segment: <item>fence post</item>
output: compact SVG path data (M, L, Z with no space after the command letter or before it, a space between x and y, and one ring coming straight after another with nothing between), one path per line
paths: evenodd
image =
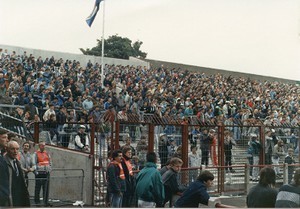
M188 125L182 125L182 156L183 164L183 168L188 168L188 150L189 152L188 145Z
M34 122L34 143L37 144L39 143L39 122Z
M118 149L119 147L119 142L120 126L120 122L118 121L117 120L115 124L116 124L115 140L115 143L114 140L113 134L111 137L111 150Z
M187 168L189 167L188 162L188 149L189 151L188 144L188 125L182 125L182 152L183 168ZM189 177L188 173L192 171L188 170L184 170L186 171L182 173L182 177L181 182L184 184L188 183L188 177Z
M288 184L288 171L289 165L286 163L284 163L283 166L283 184Z
M149 152L153 152L154 150L154 124L152 123L149 124L148 140L148 150Z
M91 123L91 133L90 135L91 139L90 154L92 156L94 155L95 151L95 123L93 123L95 122ZM93 163L94 165L94 162Z
M225 127L224 125L220 125L219 127L218 125L218 138L220 151L218 150L219 155L219 159L220 161L218 163L221 167L218 168L218 181L220 186L218 188L218 193L220 193L224 192L225 188L224 181L225 183L225 172L224 165L225 167L224 150L224 135ZM227 170L227 167L226 168Z
M265 165L265 138L264 131L264 127L262 124L260 127L259 125L260 137L260 141L262 147L264 147L260 150L262 150L260 153L260 157L259 164L261 165Z
M250 176L250 169L249 164L246 163L245 166L245 194L247 194L249 190L249 186Z

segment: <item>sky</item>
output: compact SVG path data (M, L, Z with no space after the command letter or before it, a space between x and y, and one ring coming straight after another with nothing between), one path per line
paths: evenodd
M104 37L107 38L112 35L117 35L129 38L134 42L138 40L143 42L141 50L149 54L147 58L152 59L241 72L263 75L300 81L300 0L150 0L105 0L105 4L101 3L99 12L91 28L86 24L85 19L92 12L95 0L0 0L0 44L80 54L79 48L91 48L97 45L97 39L101 39L104 23Z

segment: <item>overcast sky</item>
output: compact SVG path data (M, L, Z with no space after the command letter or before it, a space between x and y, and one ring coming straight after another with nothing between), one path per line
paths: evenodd
M148 53L147 58L167 61L250 73L296 80L300 80L300 0L105 0L105 38L117 34L135 41L143 41L142 50ZM84 20L92 11L95 0L0 0L0 44L12 45L33 48L81 54L79 48L90 48L96 46L96 39L101 39L103 19L103 2L96 18L90 29Z

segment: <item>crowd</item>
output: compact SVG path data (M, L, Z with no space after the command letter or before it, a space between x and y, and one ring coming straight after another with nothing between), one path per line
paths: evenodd
M140 172L136 174L132 162L132 153L136 151L131 147L129 142L121 149L112 151L110 163L107 168L107 205L114 208L129 207L198 207L198 204L209 205L210 196L208 191L213 185L214 175L209 171L204 169L190 182L188 186L182 184L179 176L183 162L179 157L171 157L163 168L157 170L157 154L153 152L146 153L146 162ZM34 201L37 206L40 205L40 192L43 188L43 193L42 198L44 206L48 206L49 182L52 164L50 155L45 149L45 142L40 142L38 148L32 156L29 152L30 142L25 142L20 145L11 134L0 128L0 207L29 207L31 203L28 188L28 172L34 172L35 178L35 182ZM270 167L265 167L260 172L259 183L253 187L248 193L246 203L248 207L294 207L296 208L300 206L300 168L296 169L292 175L294 179L290 183L282 186L278 192L275 188L275 170Z
M289 84L281 82L262 81L241 77L224 76L220 74L209 75L199 72L192 72L182 69L169 69L163 66L156 68L152 68L115 65L105 65L103 83L101 83L101 67L99 63L88 62L84 67L79 61L52 57L37 57L24 51L23 54L18 54L14 51L9 52L5 49L0 49L0 96L6 96L12 99L11 104L23 106L10 114L30 125L37 121L43 121L50 133L51 140L55 135L58 142L63 143L64 137L59 135L65 127L66 122L98 122L105 111L113 110L121 120L128 120L128 113L134 113L140 116L142 122L145 114L154 114L161 118L168 116L186 123L190 122L186 118L195 117L200 121L206 122L208 121L221 122L228 126L241 125L259 125L255 119L259 119L267 126L274 126L290 124L296 126L300 124L300 87L296 84ZM232 138L237 142L244 136L250 137L252 133L258 134L259 129L251 128L232 127L227 129L233 133ZM290 137L295 149L299 129L290 128L288 133L282 133ZM169 135L174 133L174 127L168 126L161 132ZM130 135L134 140L136 129L129 128ZM213 156L213 164L216 164L216 156ZM203 159L206 165L207 159L206 154ZM203 130L190 130L194 131L203 132ZM74 128L76 133L79 127ZM64 143L66 147L68 143Z
M1 150L0 159L0 207L27 207L31 206L30 195L28 191L29 179L28 174L32 172L35 176L34 199L35 206L41 206L40 192L43 191L42 198L43 202L42 206L49 206L48 202L50 173L52 166L51 156L49 154L45 149L45 142L40 142L37 150L34 151L32 155L30 151L31 147L31 143L29 142L20 143L16 137L3 129L0 129L0 152Z
M64 146L68 147L69 140L59 133L66 127L66 122L81 122L85 124L92 122L98 122L105 112L105 120L109 121L114 120L112 111L116 112L119 119L128 120L127 114L132 113L139 115L142 122L145 114L154 114L161 118L168 116L189 123L185 118L195 117L201 121L212 121L221 122L227 125L234 125L242 121L244 125L255 125L255 119L260 119L265 125L278 126L287 124L300 125L300 89L298 85L279 82L261 81L240 77L224 76L220 74L211 75L179 69L169 69L162 66L156 69L152 68L115 65L107 65L102 69L99 63L88 62L85 66L75 60L35 57L31 54L10 52L4 49L0 51L0 96L11 98L11 105L25 106L10 114L30 125L36 121L42 121L46 124L52 140L56 135L56 140ZM123 149L117 152L112 152L112 161L108 169L112 175L121 172L113 180L109 198L112 206L120 206L123 195L128 191L134 192L133 185L139 186L139 181L143 173L154 173L158 182L162 181L163 185L159 192L152 197L139 198L139 203L142 207L157 205L165 205L167 199L171 206L188 206L183 204L184 198L172 202L168 195L172 194L165 185L171 175L176 184L171 182L171 186L177 185L175 193L179 192L183 194L186 188L180 186L173 174L179 171L182 164L181 159L181 147L175 139L168 140L167 136L174 132L173 127L167 125L161 133L158 146L160 163L175 172L162 175L162 180L156 173L156 158L147 152L146 140L139 140L136 151L127 143ZM233 127L227 129L225 133L225 163L228 168L228 172L234 172L231 166L232 148L240 140L242 135L247 135L249 139L249 162L253 165L258 164L259 146L265 147L271 152L266 157L271 163L276 164L275 154L279 156L286 154L288 150L280 152L281 140L275 141L271 129L266 131L266 135L270 134L270 139L266 145L259 145L257 138L258 129ZM208 166L209 161L214 165L218 165L216 153L217 139L213 129L200 129L196 127L192 131L190 140L191 148L189 156L189 167ZM89 140L86 132L89 127L83 126L76 126L75 148L82 151L89 152ZM194 182L200 181L198 186L209 187L208 181L213 181L214 177L211 173L200 174L191 172L190 179ZM137 178L137 183L132 177L132 170L135 166L142 171ZM256 169L249 171L254 180L258 181L259 171ZM298 135L297 129L289 129L289 136ZM125 206L128 206L131 196L126 194ZM101 70L104 70L105 79L101 82ZM120 180L122 188L114 188ZM297 148L296 139L294 142L293 151ZM200 140L200 149L198 149L197 140ZM137 164L129 164L129 159ZM291 171L289 175L289 183L292 177ZM205 195L204 204L209 199ZM16 158L12 155L7 154L12 159ZM153 198L160 201L154 203ZM39 184L39 189L45 182Z
M108 199L107 197L108 206L115 208L127 207L141 207L145 208L164 207L174 207L197 208L200 204L205 205L209 205L210 196L208 191L213 186L214 174L204 168L188 186L182 184L180 177L181 168L183 163L181 159L177 157L172 157L169 161L166 166L159 170L157 168L157 154L153 152L148 152L146 156L146 165L135 175L131 162L129 162L132 156L131 146L124 146L122 150L114 150L112 153L112 160L108 167ZM300 205L300 168L296 169L293 175L293 181L280 187L279 192L275 187L275 170L271 167L263 167L259 174L259 182L251 188L247 195L246 202L247 207L254 208L278 208L285 207L298 208ZM225 205L219 205L219 207L229 207ZM215 207L214 204L209 206Z
M171 116L181 118L191 116L196 116L203 121L214 119L225 122L229 118L246 120L250 118L259 118L271 125L278 125L286 123L299 124L300 118L299 101L300 89L298 85L276 82L252 80L249 78L225 76L220 74L208 75L198 72L191 72L181 69L169 69L162 66L156 69L152 68L115 65L105 65L103 84L101 86L101 66L97 63L88 62L84 67L76 60L65 60L52 57L48 58L36 57L25 52L21 55L3 49L0 53L0 95L11 96L13 104L27 107L24 113L29 114L27 120L33 120L37 113L41 120L45 121L49 119L50 114L44 115L44 111L38 114L37 109L49 110L52 104L57 113L59 107L63 106L67 108L68 119L71 120L72 115L74 120L79 121L82 117L87 121L87 117L97 106L103 111L113 106L117 112L124 110L128 112L137 113L141 115L145 113L155 113L161 116ZM74 117L74 110L79 110Z

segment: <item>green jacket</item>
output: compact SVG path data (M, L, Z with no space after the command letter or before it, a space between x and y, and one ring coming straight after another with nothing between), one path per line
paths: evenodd
M149 162L147 162L145 166L139 173L137 177L136 192L137 198L142 200L144 201L155 202L157 206L158 207L162 206L164 201L165 196L164 187L161 176L157 168L156 164Z

